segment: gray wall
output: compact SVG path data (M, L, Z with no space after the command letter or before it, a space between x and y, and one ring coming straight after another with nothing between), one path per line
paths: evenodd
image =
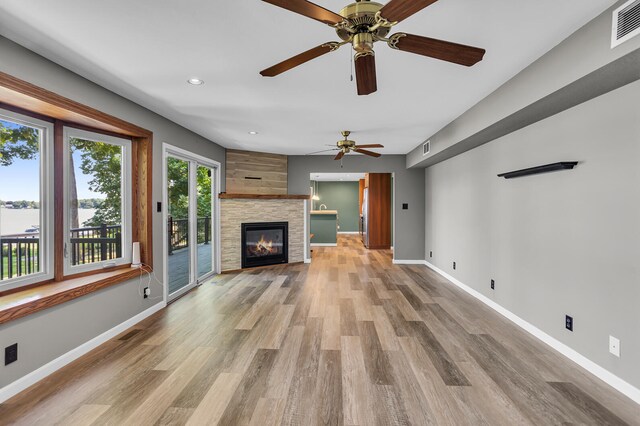
M288 190L290 194L309 194L310 173L328 173L333 172L356 173L371 172L394 173L395 222L394 237L394 259L399 260L416 260L424 259L424 242L422 237L424 233L424 178L422 169L406 169L405 155L385 155L377 159L355 154L346 156L343 160L343 168L339 168L341 164L330 156L289 156L288 163ZM402 203L409 203L409 210L401 210Z
M546 111L561 108L576 98L578 103L590 92L601 94L617 81L615 71L603 69L609 64L640 49L640 36L632 39L613 49L610 48L612 11L625 1L619 0L616 4L569 37L444 128L426 140L431 140L431 153L426 156L422 156L422 143L407 155L407 167L424 167L465 151L492 139L486 136L493 134L493 139L543 118ZM616 68L626 68L627 76L618 76L622 83L639 78L638 67L638 55L634 55L632 63L619 63ZM570 86L579 79L583 83L578 87Z
M320 200L314 202L316 210L322 204L326 204L327 210L338 210L338 224L340 227L338 232L358 232L359 228L359 183L347 181L339 182L326 182L317 182L317 190Z
M161 300L162 290L159 285L152 286L152 298L145 300L138 295L139 280L132 280L24 318L0 326L0 349L17 341L19 345L19 360L8 366L0 365L0 388L143 311ZM225 152L223 148L148 110L87 80L0 36L0 71L4 72L79 102L90 106L150 130L154 133L153 158L153 202L162 201L162 143L166 142L212 159L224 164ZM154 213L153 222L154 247L154 268L159 278L163 275L162 230L162 213Z
M434 257L427 260L633 385L640 388L640 369L637 364L640 357L640 316L638 312L640 297L640 169L637 164L640 157L640 82L636 82L426 169L426 254L432 249ZM579 165L573 170L507 180L496 177L498 173L559 161L579 160ZM608 354L608 338L610 334L621 339L621 358ZM574 332L564 330L564 314L574 316ZM490 290L490 279L496 280L496 291ZM452 270L452 261L457 261L457 270Z

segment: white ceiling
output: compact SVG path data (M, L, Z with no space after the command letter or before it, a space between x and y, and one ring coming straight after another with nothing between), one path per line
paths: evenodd
M203 0L120 0L98 1L76 0L1 0L0 5L0 34L228 148L304 155L340 139L340 129L353 130L352 138L361 144L384 143L381 153L407 153L615 2L611 0L441 0L397 25L393 30L434 37L487 49L483 62L469 68L394 50L376 43L378 92L368 96L356 96L355 82L349 82L351 49L347 46L272 79L259 76L259 71L287 58L337 37L330 27L258 0L207 1ZM319 4L336 12L347 3L343 0L316 0ZM185 81L192 76L206 80L203 86L191 86Z
M310 176L311 180L320 181L359 181L360 179L364 179L365 175L364 173L311 173Z

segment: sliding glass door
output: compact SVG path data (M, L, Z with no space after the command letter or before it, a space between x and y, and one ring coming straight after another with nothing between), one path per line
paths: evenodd
M213 206L214 182L212 169L201 165L197 165L196 178L197 218L197 279L201 280L213 272L213 221L214 215Z
M165 197L166 207L166 243L167 291L169 300L174 299L210 277L216 270L216 229L217 219L215 215L216 210L217 186L216 178L218 165L213 162L207 164L206 160L177 148L165 148Z
M190 182L189 175L190 163L183 159L172 157L167 157L167 206L168 212L167 229L168 239L167 243L168 249L168 259L167 266L169 295L173 294L183 289L193 283L191 270L190 225Z

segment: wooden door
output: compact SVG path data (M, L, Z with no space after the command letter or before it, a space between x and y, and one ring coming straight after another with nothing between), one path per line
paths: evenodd
M390 249L391 245L391 173L368 173L368 218L367 224L368 240L368 248L373 249Z

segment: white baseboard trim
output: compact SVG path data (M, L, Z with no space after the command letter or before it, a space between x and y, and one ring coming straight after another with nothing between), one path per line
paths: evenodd
M359 234L359 232L357 231L353 232L337 232L337 234L354 235Z
M313 247L337 247L337 243L311 243L310 246Z
M393 259L392 262L393 264L404 265L412 265L416 264L423 265L425 264L424 260L415 260L397 259Z
M476 290L464 284L452 276L427 261L423 261L423 264L436 272L469 294L485 304L543 342L600 379L639 404L640 404L640 390L604 368L587 358L568 346L521 318Z
M132 326L153 314L166 306L166 302L162 301L107 331L75 348L33 371L0 389L0 404L12 397L58 370L116 336Z

